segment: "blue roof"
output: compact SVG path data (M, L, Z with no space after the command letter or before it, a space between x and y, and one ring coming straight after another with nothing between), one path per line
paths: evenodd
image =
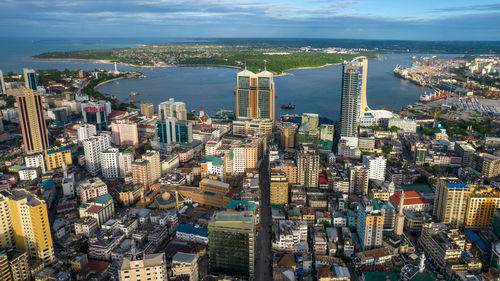
M238 200L231 200L227 207L227 209L235 210L237 208L243 206L248 206L248 209L253 213L255 209L255 203L246 201Z
M133 211L135 215L136 215L141 218L143 218L147 216L151 211L152 210L144 209L134 209Z
M200 236L207 237L208 237L208 230L205 228L198 228L190 225L184 224L180 224L176 227L176 231L182 232L184 233L188 233Z
M471 240L471 242L475 243L482 249L486 249L487 247L484 241L483 241L471 230L465 230L464 232L467 237Z
M469 258L470 256L467 252L463 251L461 255L462 258Z
M446 183L447 187L450 188L466 188L466 185L462 183Z
M45 190L48 190L53 188L54 186L54 180L44 180L46 181L42 181L42 183L40 185L41 188Z
M111 199L112 201L112 198L110 194L106 194L99 196L94 199L93 202L99 204L103 204L101 205L107 204Z

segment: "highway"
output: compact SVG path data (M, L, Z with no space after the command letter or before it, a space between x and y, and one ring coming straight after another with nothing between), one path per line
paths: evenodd
M255 246L256 267L255 270L255 280L262 281L273 280L272 267L271 231L272 221L270 198L270 187L269 164L269 155L267 154L263 157L260 169L260 188L261 192L260 205L260 228Z

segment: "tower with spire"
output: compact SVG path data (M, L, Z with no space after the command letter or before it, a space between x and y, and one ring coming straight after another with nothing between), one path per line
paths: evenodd
M399 236L403 234L404 228L404 226L405 216L403 212L404 208L404 204L405 196L404 190L402 190L401 195L398 213L396 217L394 231L395 234Z

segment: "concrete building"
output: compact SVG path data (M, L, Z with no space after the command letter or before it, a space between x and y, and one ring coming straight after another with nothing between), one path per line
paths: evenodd
M132 162L132 171L133 183L136 184L141 184L143 185L145 190L149 190L149 188L152 184L150 172L151 172L149 161L148 161L144 159L139 159Z
M500 157L498 156L486 153L481 153L477 154L474 154L473 158L473 162L472 166L478 171L481 172L481 176L488 179L496 177L500 174Z
M108 194L108 189L106 184L98 177L93 177L95 178L88 179L80 183L79 183L78 187L80 198L81 203L85 203L92 200L97 197L101 196L105 194Z
M222 157L208 156L210 157L207 157L202 161L200 165L201 171L201 177L202 179L207 178L214 179L222 181L224 181L225 177L224 161L220 158Z
M344 63L343 67L341 103L341 122L340 137L357 137L357 133L359 124L359 113L360 105L359 80L362 79L358 63L352 62Z
M85 160L85 165L87 170L91 175L96 176L101 170L101 152L107 149L111 146L110 141L111 143L111 136L107 133L103 132L98 135L88 138L83 141Z
M296 166L294 161L292 160L284 160L277 163L273 163L273 165L271 165L271 171L274 172L284 172L286 175L289 184L296 184L297 182L297 166Z
M177 278L188 281L198 281L198 265L197 261L198 259L196 254L185 253L181 252L177 252L172 258L171 274L171 278L175 279Z
M370 198L366 196L362 196L359 203L357 215L357 223L356 228L358 235L360 239L361 247L364 250L380 247L382 244L382 236L384 224L384 217L381 212L378 204L375 200Z
M152 150L148 150L147 152L142 155L142 159L147 160L149 163L149 172L151 184L155 183L160 179L162 174L161 171L160 153L157 151Z
M423 211L429 211L431 207L430 203L423 195L418 192L414 191L404 191L405 198L404 203L404 210L411 210L416 212ZM397 191L389 198L392 203L397 207L401 204L402 198L402 191Z
M54 252L52 239L49 222L47 207L44 201L40 200L29 192L25 190L15 189L10 192L4 191L0 192L0 208L2 211L0 215L0 233L2 233L0 240L0 247L11 247L15 246L18 250L27 252L28 256L32 258L37 258L41 260L45 263L51 263L54 259Z
M233 135L237 136L241 136L245 137L251 134L259 134L264 135L268 138L271 138L273 134L273 120L269 119L255 119L243 117L233 121Z
M363 158L363 165L368 168L368 178L371 179L382 180L382 182L385 178L386 166L387 160L385 157L381 156L368 155L364 155Z
M137 126L137 123L129 120L120 120L116 121L112 121L111 125L113 144L117 146L138 146L139 142Z
M445 224L437 223L427 223L423 225L421 234L418 240L418 242L423 248L427 256L433 260L441 272L443 272L451 261L456 261L461 257L462 253L465 249L465 235L459 233L459 231L455 229L449 229Z
M349 167L348 171L349 175L349 194L365 195L368 193L369 173L369 169L366 167L362 165L355 165L357 166L353 166Z
M192 143L193 141L193 122L189 120L180 120L175 123L175 142L180 143L185 143L183 144Z
M36 93L29 89L23 89L20 94L16 95L16 99L21 130L23 138L23 143L26 154L38 153L43 152L49 147L48 133L43 106L42 96L40 94Z
M5 84L4 77L2 70L0 70L0 94L3 95L7 95L7 92Z
M392 118L388 120L388 128L396 127L404 131L404 133L416 133L416 131L417 125L415 120L408 119Z
M319 163L319 156L316 151L316 150L311 147L307 146L303 146L303 148L297 152L297 182L307 188L314 188L318 187L318 179L320 170Z
M72 163L72 158L70 149L66 147L50 147L45 151L45 155L46 167L47 171L51 171L51 170L63 167L63 165L71 165Z
M40 168L42 173L45 173L46 171L46 167L43 153L36 153L34 154L30 154L25 156L25 162L26 168Z
M467 208L467 202L471 189L464 184L457 181L448 181L440 178L436 184L435 199L433 209L433 214L440 222L458 227L459 226L463 225L464 220Z
M147 118L151 118L154 114L154 105L150 102L146 102L141 104L141 114L147 117Z
M455 152L457 152L462 159L462 167L470 167L472 163L474 152L475 154L475 149L470 145L466 142L462 141L457 141L455 144L454 148Z
M176 142L176 125L177 119L173 117L167 117L163 119L160 119L157 123L157 136L158 142L164 145L167 145Z
M74 223L74 228L76 236L77 235L81 235L86 237L90 237L94 235L98 230L98 223L97 219L93 217L87 216L88 217L83 217L78 220Z
M119 149L117 148L109 148L101 152L101 166L102 176L105 178L120 178L119 159Z
M214 214L214 215L208 226L209 236L209 246L210 270L217 273L230 274L246 276L253 278L255 269L255 244L256 233L254 216L250 212L244 211L236 212L222 211Z
M272 73L265 70L256 74L245 69L237 74L237 86L235 90L236 98L236 119L244 117L248 118L265 119L275 120L275 87Z
M405 202L405 192L403 191L400 198L400 204L398 209L398 213L395 220L394 227L394 234L398 235L398 236L402 235L404 231L405 219L405 215L403 211L404 210Z
M308 247L307 243L308 231L308 227L307 222L303 221L295 220L279 220L275 229L275 236L272 245L273 249L278 251L291 252L307 252Z
M96 126L93 124L81 124L78 129L77 131L78 139L81 142L91 137L96 135L97 131L96 130Z
M286 174L283 172L271 172L270 183L270 203L273 205L283 205L288 204L288 180Z
M147 254L141 259L132 259L128 257L124 257L122 261L119 273L119 277L121 281L139 281L144 280L159 281L163 281L168 279L166 269L166 262L165 253L159 253L155 254Z
M294 123L288 122L283 122L281 127L280 134L280 143L283 148L294 148L295 146L295 137L297 133L298 129L298 125Z
M171 98L167 101L163 102L159 104L158 117L159 115L160 120L165 120L170 117L176 118L178 120L187 120L187 113L186 109L185 104L184 102L176 102L174 98Z
M131 151L127 150L120 152L118 156L118 161L120 177L125 178L123 177L131 176L132 174L132 163L134 159L134 155Z
M32 69L23 68L23 72L25 87L27 89L31 89L29 90L35 91L37 90L37 86L36 71Z
M79 212L80 218L89 217L96 219L99 228L107 221L114 216L115 212L114 203L112 198L110 194L105 194L96 198L91 202L81 204L78 210Z
M63 194L66 196L75 197L76 187L75 174L73 173L68 173L65 169L64 174L64 176L61 183L63 191Z
M84 118L84 122L90 124L94 124L97 131L106 130L108 125L107 121L107 117L111 111L111 103L106 101L89 101L82 104L82 115Z
M496 209L500 207L500 190L493 190L489 188L475 188L468 198L467 205L463 226L467 229L479 230L484 229L490 229L493 225L495 214Z

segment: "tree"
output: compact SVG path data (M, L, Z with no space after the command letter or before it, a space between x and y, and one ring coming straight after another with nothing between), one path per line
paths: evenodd
M392 152L393 146L391 145L384 145L382 148L382 152L385 154L390 154Z
M392 132L399 132L397 131L401 129L400 128L396 126L392 126L388 129Z
M60 140L55 140L54 142L54 146L60 147L61 145L62 144Z
M425 175L421 175L413 182L416 184L428 184L428 179Z

